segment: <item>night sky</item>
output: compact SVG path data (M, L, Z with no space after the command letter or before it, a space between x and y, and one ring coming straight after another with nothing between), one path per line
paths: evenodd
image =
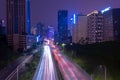
M58 26L57 25L57 11L63 9L67 9L69 12L69 17L72 16L73 13L80 13L87 14L96 9L99 10L101 10L105 8L111 6L109 7L116 8L120 8L120 0L31 0L31 18L32 26L34 26L39 22L41 22L45 24L46 26L51 25L54 27ZM5 1L7 0L0 0L0 19L5 19L5 14L6 16L5 11L6 11L5 8L6 10L5 5Z

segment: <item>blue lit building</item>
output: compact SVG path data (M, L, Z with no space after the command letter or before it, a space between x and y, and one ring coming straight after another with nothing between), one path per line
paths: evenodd
M48 26L48 39L54 39L54 27L50 26Z
M108 9L107 10L103 12L104 20L104 24L103 31L104 29L103 33L104 31L103 35L104 37L104 41L111 41L116 40L120 40L120 8L117 8L111 9L110 8Z
M6 0L6 12L7 16L6 14L7 33L7 37L8 45L12 47L13 47L14 50L22 49L26 49L27 45L27 36L31 34L31 27L30 12L30 0Z
M68 36L68 11L66 10L59 10L58 13L58 27L59 41L61 43L67 43L68 41L67 42Z
M30 0L26 0L26 30L27 34L31 34L31 17L30 4Z

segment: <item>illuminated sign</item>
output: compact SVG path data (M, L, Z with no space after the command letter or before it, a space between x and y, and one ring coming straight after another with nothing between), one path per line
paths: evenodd
M76 22L76 14L73 14L73 17L69 19L73 22L71 23L75 24Z
M111 9L111 7L109 7L105 8L105 9L101 11L103 13Z
M39 41L40 35L36 37L38 43Z
M74 13L73 18L73 22L75 25L76 21L76 15Z

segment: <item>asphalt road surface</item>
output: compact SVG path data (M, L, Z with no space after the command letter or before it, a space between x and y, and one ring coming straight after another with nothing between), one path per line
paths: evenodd
M73 62L64 55L65 54L60 53L59 49L57 48L55 49L52 50L52 51L56 60L57 60L59 67L60 70L63 76L64 80L91 80L89 75L81 68L79 67Z

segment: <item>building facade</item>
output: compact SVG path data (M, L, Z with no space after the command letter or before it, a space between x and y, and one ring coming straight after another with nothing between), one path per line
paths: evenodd
M18 49L25 49L27 46L27 38L26 36L30 34L31 30L30 25L30 0L6 0L6 10L7 14L6 18L7 16L6 22L7 20L7 35L8 45L12 47L14 47L12 48L16 51Z
M54 39L54 27L50 26L48 26L48 39L51 39L49 40Z
M72 42L74 43L78 43L82 44L86 43L87 33L87 16L85 15L77 15L76 18L77 18L76 22L73 27L72 30Z
M99 42L103 42L103 18L102 13L96 10L92 12L87 15L88 21L87 20L88 24L87 23L88 27L87 34L88 36L88 43L91 43L89 44Z
M6 35L6 30L5 21L1 19L0 22L0 35Z
M59 41L61 43L67 43L68 41L67 42L68 36L68 11L66 10L59 10L58 13L58 27Z
M107 11L106 10L103 14L104 18L104 28L103 26L104 34L103 32L104 41L111 41L116 40L120 40L120 8L113 8L115 9L111 9Z

